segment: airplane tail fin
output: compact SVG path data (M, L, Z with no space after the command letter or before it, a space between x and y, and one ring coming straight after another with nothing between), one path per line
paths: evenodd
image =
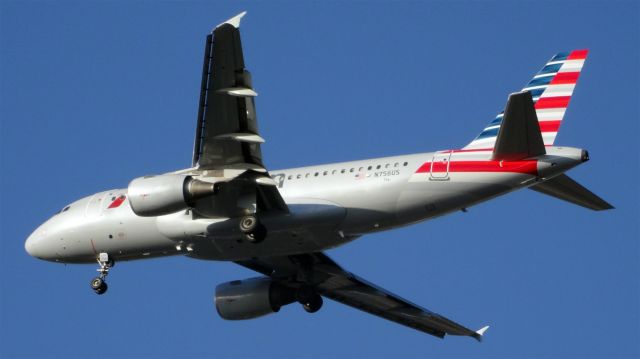
M542 182L528 188L533 190L589 209L598 211L602 210L613 209L614 207L575 181L565 174L561 174L549 180Z
M544 145L553 145L559 128L572 95L589 50L575 50L570 52L559 53L552 57L546 64L531 80L522 90L531 93ZM488 126L471 142L463 149L493 149L503 118L502 111Z

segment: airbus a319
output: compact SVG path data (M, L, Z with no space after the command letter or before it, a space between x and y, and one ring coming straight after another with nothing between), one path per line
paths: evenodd
M215 305L220 317L230 320L250 319L278 311L283 306L299 302L308 313L321 309L324 297L438 337L449 335L469 336L480 340L488 327L472 330L374 285L344 269L328 257L323 251L343 245L369 233L390 230L460 210L525 187L594 210L605 210L613 207L567 176L565 172L589 160L586 149L556 146L555 139L587 55L587 49L555 54L521 91L510 95L504 109L464 148L280 170L268 170L263 163L254 99L256 95L250 74L245 67L239 29L243 13L214 28L206 38L201 90L192 161L192 167L165 174L135 178L126 188L100 192L69 204L34 231L25 242L26 252L40 259L62 263L98 263L99 275L90 282L91 289L101 295L107 291L106 277L115 262L178 255L207 260L230 261L258 272L258 277L220 284L215 290Z

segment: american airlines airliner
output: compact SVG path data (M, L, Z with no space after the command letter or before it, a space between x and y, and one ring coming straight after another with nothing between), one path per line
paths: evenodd
M257 272L258 277L219 284L215 292L215 307L221 317L230 320L250 319L276 312L283 306L298 302L309 313L321 309L324 297L403 325L441 338L447 335L470 336L480 341L488 327L472 330L404 299L349 272L329 258L323 251L343 245L369 233L390 230L454 212L511 192L527 188L595 211L614 208L564 173L590 159L587 150L555 145L555 139L587 56L588 50L577 50L555 54L521 91L509 95L505 108L464 148L279 170L268 170L263 163L254 99L257 95L244 62L239 29L242 13L214 28L206 38L201 89L192 163L192 167L169 173L136 178L125 188L100 192L69 204L34 231L25 242L25 249L33 257L59 263L98 263L98 276L89 282L91 289L101 295L107 291L106 277L116 262L179 255L208 260L231 261Z

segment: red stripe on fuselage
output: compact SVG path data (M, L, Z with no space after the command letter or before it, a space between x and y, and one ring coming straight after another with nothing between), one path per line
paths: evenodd
M480 152L493 151L493 148L484 148L482 149L464 149L452 150L453 153L457 153L474 152ZM445 150L444 152L446 152Z
M522 173L526 174L537 175L537 160L509 161L450 161L448 173L465 172L491 172L502 173L506 172L517 173ZM432 172L432 162L426 162L418 169L416 173L427 173ZM438 162L433 164L433 172L446 172L446 162Z
M571 97L569 96L561 96L559 97L545 97L541 98L536 102L535 107L536 109L557 108L565 108L567 107Z
M550 85L561 84L575 84L577 81L580 74L580 72L560 72L556 74L556 75L550 83Z

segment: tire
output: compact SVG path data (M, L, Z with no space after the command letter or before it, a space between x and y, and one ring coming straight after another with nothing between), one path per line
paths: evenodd
M95 278L91 280L90 285L93 290L97 290L105 283L103 279L99 277L95 277Z
M105 293L107 291L108 287L106 282L102 281L102 285L97 289L94 290L96 294L101 295Z
M320 310L323 304L323 300L321 296L317 294L313 296L305 303L303 305L304 310L309 313L314 313Z
M252 215L241 217L239 225L240 231L246 234L248 234L252 233L257 229L258 225L258 221L256 217Z
M245 238L250 242L256 244L262 242L266 237L267 233L266 228L262 225L258 225L253 232L245 233Z

